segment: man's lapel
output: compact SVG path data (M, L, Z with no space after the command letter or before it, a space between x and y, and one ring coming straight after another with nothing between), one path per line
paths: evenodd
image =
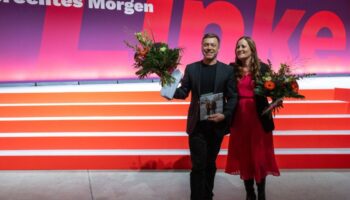
M220 70L221 66L221 63L219 61L217 62L216 75L215 80L214 93L218 93L218 89L220 80L220 77L223 76L219 73L223 71L224 70Z
M201 79L201 69L202 67L201 62L197 62L199 63L196 66L196 70L195 70L196 72L194 76L195 76L195 80L199 80L198 81L194 81L195 84L198 84L193 87L196 89L196 93L199 95L200 95L200 91Z

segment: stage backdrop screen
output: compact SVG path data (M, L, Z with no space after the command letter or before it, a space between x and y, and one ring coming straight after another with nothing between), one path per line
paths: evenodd
M264 61L271 60L275 69L281 62L291 64L296 72L315 72L319 74L350 74L350 16L348 0L205 0L131 0L127 1L109 0L0 0L0 82L46 81L132 79L136 78L133 66L133 51L125 45L124 40L135 44L134 33L143 30L151 32L155 40L168 43L172 47L183 47L183 54L179 68L183 71L185 65L201 59L201 39L204 33L211 32L217 33L221 38L221 45L218 59L226 63L234 61L234 49L236 41L240 36L245 35L251 36L256 41L259 57Z

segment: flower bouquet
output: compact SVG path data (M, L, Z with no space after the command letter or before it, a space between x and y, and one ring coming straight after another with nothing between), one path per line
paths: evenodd
M172 75L173 71L178 67L181 56L181 48L171 48L165 43L157 42L152 38L144 31L135 33L136 41L137 39L138 44L132 45L128 42L125 41L126 45L131 48L135 51L134 58L135 63L133 64L135 68L137 68L136 74L139 79L143 79L150 75L154 73L160 77L160 82L162 86L174 83L176 79Z
M274 115L279 111L279 109L283 108L283 98L297 98L301 99L306 97L299 93L299 86L297 80L315 75L314 73L302 74L298 75L292 73L289 65L285 64L281 64L277 72L273 71L271 65L271 63L268 59L268 72L262 75L261 79L256 81L256 85L254 90L255 94L268 97L272 99L272 101L267 108L263 111L263 115L272 111Z

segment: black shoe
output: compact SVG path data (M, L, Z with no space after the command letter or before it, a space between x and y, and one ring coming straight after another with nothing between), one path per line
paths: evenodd
M258 200L264 200L266 199L265 195L265 191L266 179L264 179L266 178L262 179L260 183L257 183L258 193Z
M246 200L256 200L256 195L254 189L254 180L252 179L248 180L244 180L244 184L247 195L246 196Z

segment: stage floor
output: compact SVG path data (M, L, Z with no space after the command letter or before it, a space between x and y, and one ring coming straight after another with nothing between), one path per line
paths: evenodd
M102 171L78 170L76 171L0 171L0 199L7 200L114 200L184 200L189 199L190 192L189 183L189 171ZM309 200L350 199L350 170L283 170L280 177L269 176L267 180L267 199L272 200ZM228 175L219 170L216 177L214 193L215 195L214 200L220 200L245 199L245 194L243 185L238 176Z

